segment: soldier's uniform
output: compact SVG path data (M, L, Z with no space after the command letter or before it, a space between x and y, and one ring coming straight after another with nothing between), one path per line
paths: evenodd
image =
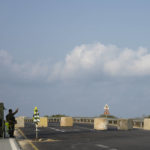
M16 122L14 115L18 112L19 111L17 111L13 113L12 114L12 109L10 113L9 111L9 113L6 117L6 121L8 122L9 126L9 133L10 137L14 137L14 130Z

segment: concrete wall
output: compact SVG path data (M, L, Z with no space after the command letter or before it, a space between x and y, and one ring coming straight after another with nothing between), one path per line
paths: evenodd
M119 119L118 122L118 128L117 126L118 130L126 130L133 129L133 120L129 119Z
M19 116L21 117L16 117L17 125L16 123L15 127L25 127L25 117L23 116Z
M144 121L144 130L150 130L150 118L145 118Z
M104 118L95 118L94 121L94 129L99 130L107 130L108 128L108 120Z
M46 117L40 117L40 122L38 123L38 127L48 127L48 118Z
M73 118L71 117L61 117L60 124L60 126L73 126Z

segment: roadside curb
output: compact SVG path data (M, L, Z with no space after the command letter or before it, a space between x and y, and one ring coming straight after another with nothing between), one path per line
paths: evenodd
M17 140L14 138L9 138L9 140L12 150L21 150L21 149L18 143L17 144Z
M24 145L29 146L34 150L38 150L38 148L32 143L33 142L29 140L21 130L22 129L17 128L16 132L17 136L16 135L17 139L16 139L19 146L20 147L22 148L20 150L28 150L28 148L27 148L22 145L22 141L24 144ZM19 134L19 138L18 136ZM22 146L23 146L23 147L22 147Z

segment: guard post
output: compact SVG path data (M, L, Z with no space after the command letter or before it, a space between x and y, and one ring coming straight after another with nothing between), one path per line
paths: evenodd
M34 108L33 121L35 125L36 131L35 129L36 133L36 141L38 138L38 123L40 122L40 118L39 113L37 107Z
M5 137L5 129L4 116L4 104L2 103L0 103L0 137Z

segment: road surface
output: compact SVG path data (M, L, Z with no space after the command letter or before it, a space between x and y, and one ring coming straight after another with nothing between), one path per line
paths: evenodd
M39 128L39 141L35 141L35 129L30 127L26 128L21 128L19 129L19 133L17 138L20 143L24 141L25 141L23 149L26 150L79 150L149 150L150 148L150 131L146 131L141 129L136 129L125 131L119 131L115 128L110 129L106 131L98 131L93 129L93 125L83 124L76 124L72 127L60 127L59 124L55 123L51 123L48 128Z

